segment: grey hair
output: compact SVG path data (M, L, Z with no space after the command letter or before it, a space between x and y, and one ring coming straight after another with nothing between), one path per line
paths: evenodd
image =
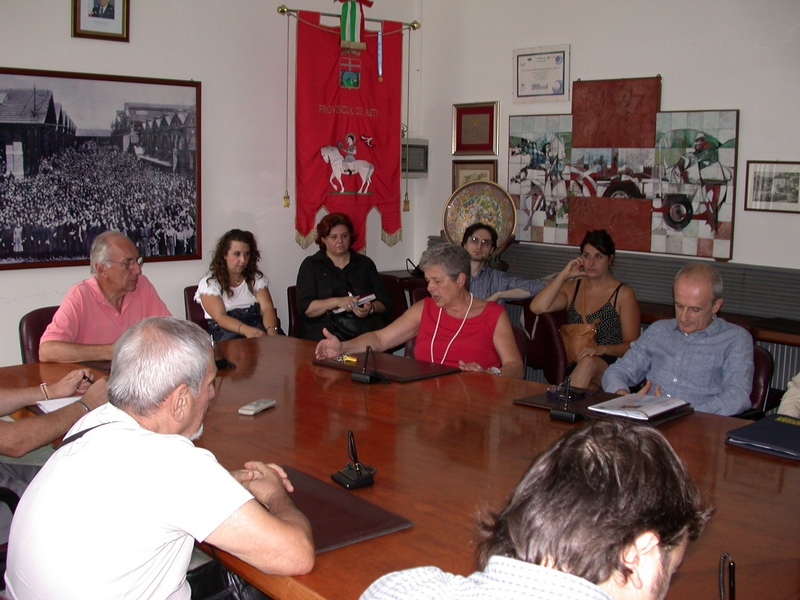
M423 272L427 266L440 266L451 279L455 281L460 273L465 274L466 280L465 288L469 290L469 284L471 273L471 265L470 256L466 249L460 246L452 244L438 244L430 247L422 253L418 266Z
M110 404L130 414L143 416L152 413L170 393L182 384L186 384L193 395L197 395L213 358L209 335L194 323L170 317L150 317L131 327L119 338L114 351L108 386Z
M110 251L114 239L121 237L128 237L117 231L107 231L100 234L93 240L90 252L90 270L91 274L97 274L96 265L103 263L108 264Z
M723 280L717 269L707 263L699 262L690 262L683 266L675 276L675 282L682 276L691 277L699 277L705 279L712 287L713 301L715 302L722 298L723 288Z

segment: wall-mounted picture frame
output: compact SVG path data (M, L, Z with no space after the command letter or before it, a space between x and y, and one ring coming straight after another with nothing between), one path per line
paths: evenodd
M497 160L453 160L452 183L452 191L454 192L463 185L475 181L488 181L497 183Z
M495 101L453 105L452 140L452 155L498 155L498 124L499 102Z
M570 45L566 45L534 47L513 50L513 63L514 80L513 103L518 104L540 102L570 101Z
M112 41L129 42L129 24L130 4L129 0L72 0L72 37L96 39Z
M800 162L764 161L747 161L747 170L745 210L793 213L800 213Z
M107 229L124 232L138 247L140 255L148 261L163 261L200 259L201 237L201 82L0 68L0 217L0 269L87 265L92 239Z

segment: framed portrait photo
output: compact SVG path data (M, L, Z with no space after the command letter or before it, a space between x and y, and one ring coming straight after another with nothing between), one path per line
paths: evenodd
M0 270L88 264L91 243L97 235L110 229L126 233L147 262L200 259L201 239L200 151L201 147L201 82L0 68L0 228Z
M452 191L454 192L463 185L475 181L484 181L497 182L497 160L488 160L486 161L458 160L453 162L452 183Z
M72 0L72 37L79 37L114 41L129 42L129 0Z
M747 176L745 210L796 213L800 213L800 162L747 161Z
M498 121L499 101L490 102L463 104L453 104L453 111L452 154L457 155L496 155L498 151Z

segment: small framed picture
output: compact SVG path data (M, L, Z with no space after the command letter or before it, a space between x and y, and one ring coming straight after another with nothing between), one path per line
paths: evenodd
M457 155L497 155L498 149L498 116L499 102L489 102L453 105L453 113L452 154Z
M800 162L754 161L747 161L747 172L745 210L800 213Z
M478 161L464 160L453 161L452 184L452 191L454 192L463 185L476 181L484 181L497 182L497 160Z
M129 0L72 0L72 37L77 37L115 41L129 42Z

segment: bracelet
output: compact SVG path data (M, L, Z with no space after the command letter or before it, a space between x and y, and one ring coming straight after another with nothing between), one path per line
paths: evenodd
M371 304L370 310L368 314L368 316L370 316L374 314L376 312L374 304L372 306Z
M271 329L275 329L277 332L279 328L277 325L272 325L270 326L266 326L265 331L267 332Z
M43 382L39 386L43 394L45 400L49 400L51 399L48 392L47 385L47 384Z
M490 374L498 376L502 375L501 371L499 368L495 367L491 367L488 369L486 369L486 372L490 373Z
M76 404L80 404L86 411L88 413L92 411L90 409L83 400L80 399L75 402Z
M237 328L237 333L241 334L239 333L241 333L240 329L241 330L242 323L240 322L239 326Z

